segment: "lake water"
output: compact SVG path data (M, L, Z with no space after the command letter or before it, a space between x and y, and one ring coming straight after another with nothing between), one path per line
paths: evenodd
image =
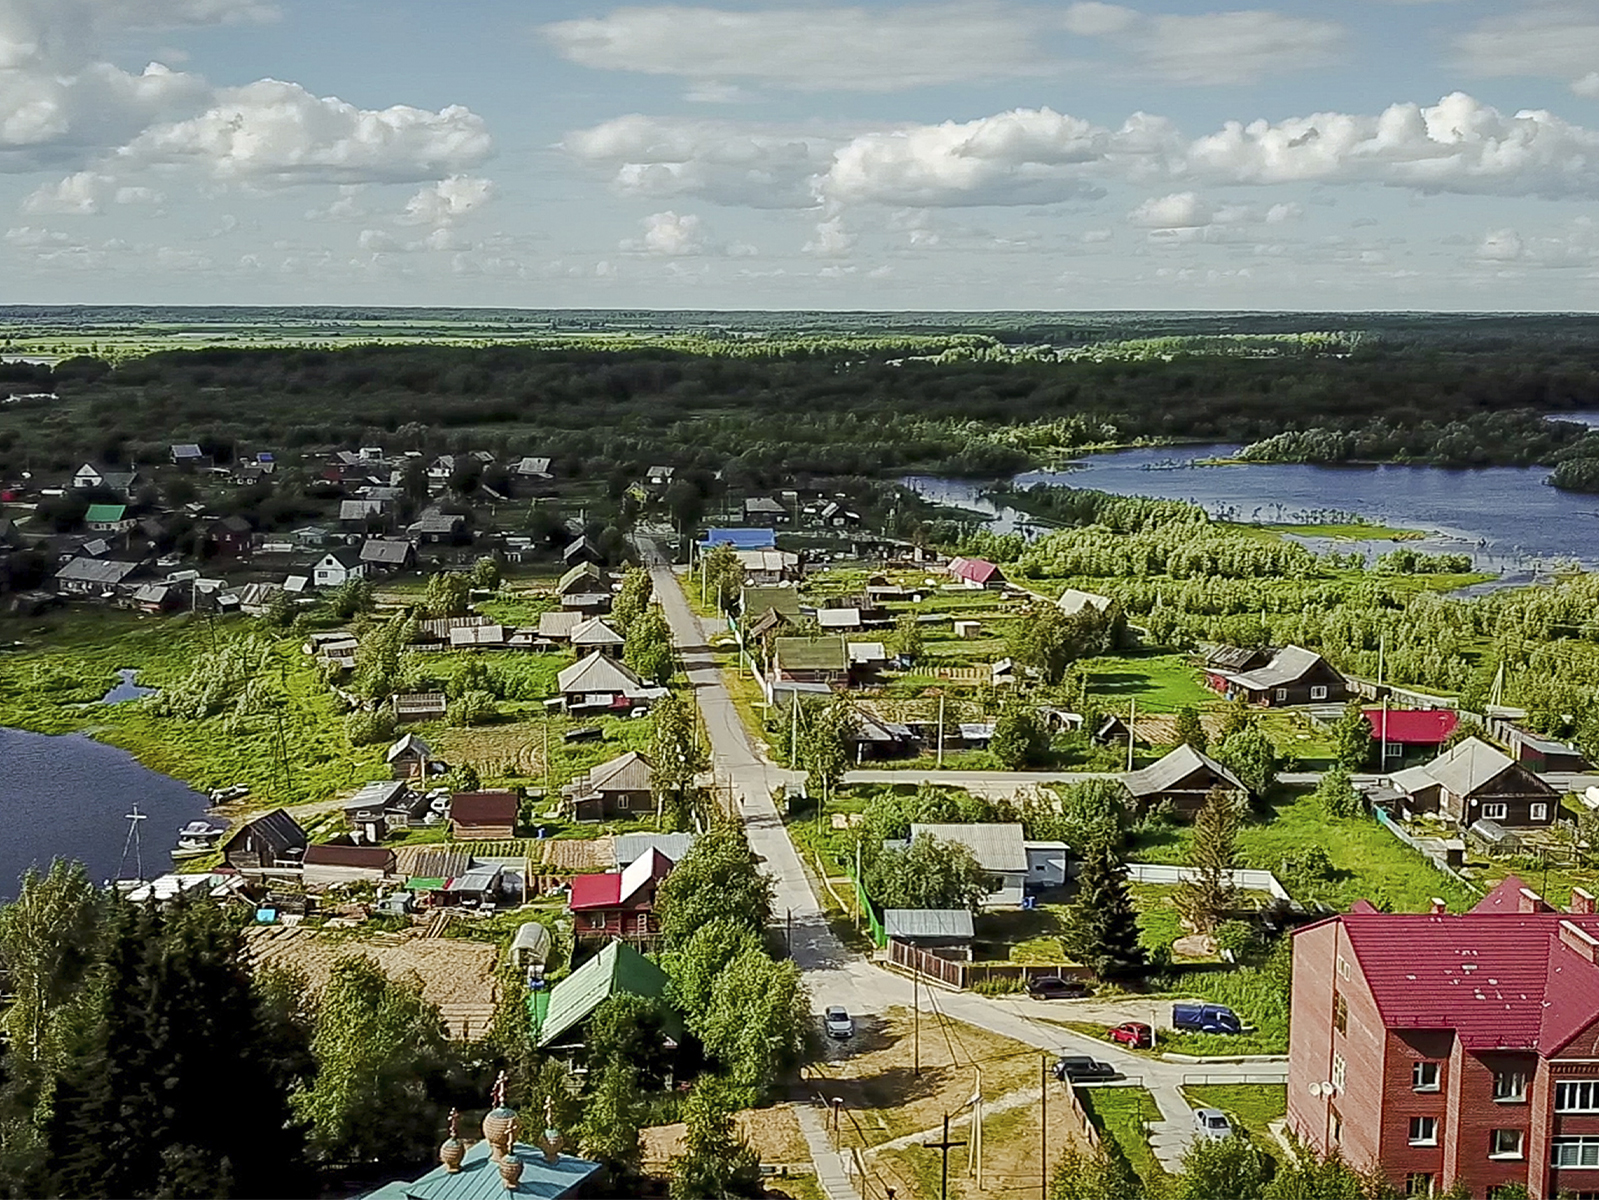
M137 671L133 669L120 669L117 673L120 681L110 689L99 701L103 704L120 704L155 694L159 689L144 686L137 683Z
M117 877L130 823L124 818L134 804L149 818L139 824L145 879L172 869L170 853L181 825L207 814L208 800L178 781L145 768L125 751L81 735L49 736L0 727L0 823L0 900L15 897L20 875L32 865L44 871L55 857L81 859L95 885ZM123 877L138 874L134 854L129 850Z
M1216 517L1240 521L1274 523L1314 521L1318 514L1351 513L1372 522L1427 531L1427 540L1408 544L1424 551L1470 553L1480 570L1524 573L1529 581L1543 571L1572 562L1599 568L1599 496L1559 491L1545 484L1548 467L1459 469L1394 465L1335 467L1298 464L1198 465L1200 460L1227 457L1239 448L1234 444L1138 449L1085 457L1071 470L1027 472L1014 478L1018 486L1043 483L1194 502ZM984 483L915 475L902 482L931 500L990 514L995 531L1010 532L1028 527L1027 516L983 498ZM1393 549L1393 543L1379 540L1365 543L1336 542L1338 550L1360 549L1370 555ZM1317 550L1335 544L1304 538Z

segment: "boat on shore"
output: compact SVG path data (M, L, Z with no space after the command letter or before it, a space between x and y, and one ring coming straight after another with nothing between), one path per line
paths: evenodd
M179 829L177 846L170 853L176 862L200 857L214 852L227 828L204 820L194 820Z

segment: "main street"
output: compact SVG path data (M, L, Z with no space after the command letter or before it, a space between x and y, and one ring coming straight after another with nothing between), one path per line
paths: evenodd
M831 930L771 796L773 787L791 782L793 774L767 761L755 748L723 680L720 667L709 646L707 625L690 610L678 575L652 543L644 542L656 596L664 611L703 718L718 782L726 786L754 851L775 880L774 922L790 931L792 957L805 976L815 1011L840 1003L859 1017L878 1014L893 1006L910 1007L915 999L911 982L848 950ZM1285 1063L1188 1065L1145 1057L1073 1032L1036 1016L1043 1001L993 1000L971 993L921 988L920 1002L932 1021L934 1011L1051 1053L1090 1053L1150 1089L1163 1119L1151 1126L1151 1144L1165 1166L1175 1168L1192 1135L1191 1112L1180 1091L1184 1076L1200 1071L1213 1079L1286 1078ZM1071 1013L1071 1002L1058 1002L1062 1021Z

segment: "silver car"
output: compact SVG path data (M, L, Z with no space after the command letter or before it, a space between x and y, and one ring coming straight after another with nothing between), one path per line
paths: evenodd
M827 1034L831 1037L842 1039L851 1037L854 1031L853 1020L843 1006L829 1006L824 1013L824 1027Z
M1215 1139L1225 1139L1232 1136L1234 1131L1226 1114L1217 1109L1202 1108L1194 1111L1194 1122L1196 1131L1199 1136Z

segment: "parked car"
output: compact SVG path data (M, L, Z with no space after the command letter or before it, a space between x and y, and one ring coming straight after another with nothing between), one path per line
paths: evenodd
M1116 1074L1115 1069L1109 1064L1097 1060L1089 1056L1060 1056L1052 1069L1057 1080L1074 1082L1113 1078Z
M824 1026L827 1034L832 1037L842 1039L851 1037L854 1031L853 1021L843 1006L829 1006L824 1013Z
M1201 1108L1194 1111L1194 1124L1198 1136L1214 1139L1225 1139L1233 1135L1233 1129L1226 1114L1216 1109Z
M1152 1049L1154 1045L1154 1032L1150 1025L1139 1022L1126 1022L1107 1030L1107 1037L1111 1040L1134 1049Z
M1067 999L1082 998L1092 995L1092 989L1079 980L1069 980L1059 976L1048 976L1032 979L1028 985L1028 993L1036 998L1047 999Z
M1210 1004L1177 1004L1172 1006L1172 1025L1178 1031L1230 1035L1242 1033L1242 1026L1236 1014L1227 1006Z

